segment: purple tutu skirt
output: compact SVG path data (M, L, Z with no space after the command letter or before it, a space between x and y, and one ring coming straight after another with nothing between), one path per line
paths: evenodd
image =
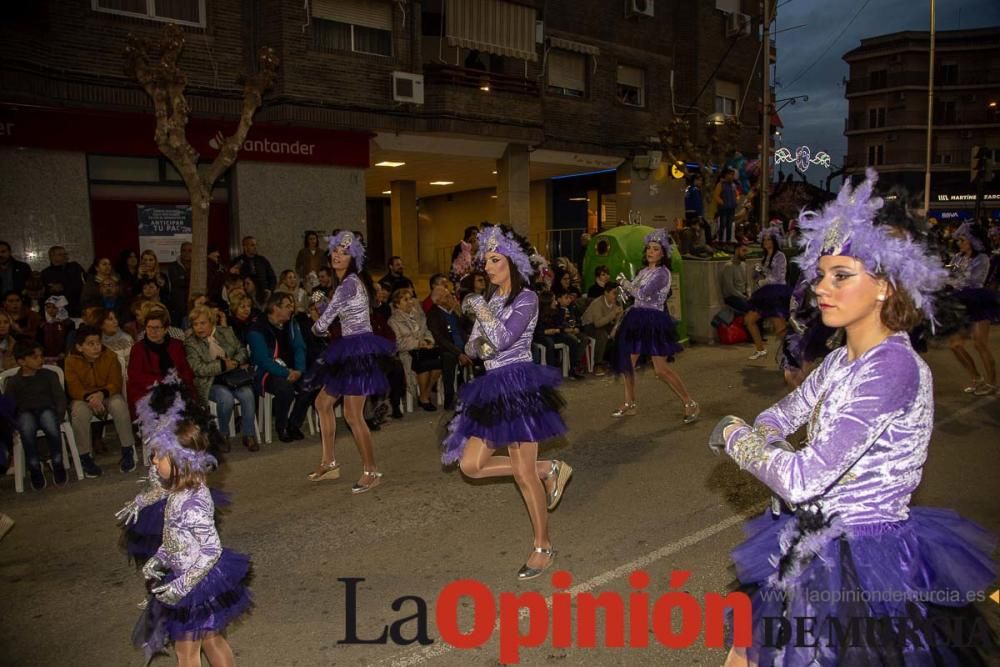
M381 357L393 356L396 347L389 340L371 333L362 333L342 337L329 345L320 359L315 362L306 375L305 386L307 390L324 389L332 396L367 396L385 394L389 392L389 385L379 363Z
M252 599L248 586L251 575L251 562L249 556L224 548L222 554L211 570L194 588L191 592L174 605L164 604L153 596L149 596L147 606L133 630L133 643L145 650L147 663L170 642L182 640L199 640L211 633L219 633L251 607ZM167 583L175 578L175 573L167 573L162 582Z
M782 284L772 284L760 287L752 293L749 300L754 312L758 313L761 318L779 317L786 320L789 315L789 304L793 289L790 285Z
M140 568L148 559L154 555L161 545L164 525L164 513L166 500L165 498L140 510L136 521L123 529L122 542L129 559L133 561ZM228 506L231 502L229 494L217 489L209 488L216 510Z
M450 465L460 459L468 437L478 437L485 441L487 446L495 449L522 442L539 442L564 434L567 428L559 412L566 403L555 389L563 378L557 369L528 362L519 362L491 370L461 387L455 413L448 423L447 432L442 445L442 462Z
M678 336L674 321L666 311L649 308L632 307L626 314L615 337L615 353L613 369L616 374L632 374L633 370L631 355L640 355L641 359L656 356L664 357L671 361L674 355L682 351L683 347L678 342Z
M997 568L991 557L997 539L974 523L947 509L914 507L906 521L847 527L805 512L773 518L770 512L745 524L748 539L731 552L742 587L751 595L753 644L746 652L755 664L784 666L953 665L985 664L982 655L996 649L995 639L969 601L993 584ZM808 637L795 634L799 617L816 624ZM971 646L967 634L978 631L986 636L982 646ZM899 632L903 620L910 620L910 632ZM791 634L781 638L778 627L791 628ZM961 628L964 634L953 637L945 633ZM848 632L853 622L858 633Z
M971 323L982 321L989 321L995 323L1000 323L1000 293L988 288L970 288L957 291L953 296L965 307L967 320Z

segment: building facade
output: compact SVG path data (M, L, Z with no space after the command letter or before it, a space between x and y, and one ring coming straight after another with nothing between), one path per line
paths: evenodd
M861 173L867 165L879 170L881 188L902 185L913 195L924 191L928 105L929 32L901 32L864 39L860 46L842 56L851 68L846 87L849 115L844 124L849 147L845 162L853 173ZM932 143L931 214L944 219L969 217L975 204L976 186L970 183L970 161L973 146L985 146L1000 149L1000 27L971 30L938 31L936 35ZM985 184L985 206L994 212L1000 209L1000 178Z
M695 126L715 110L740 117L745 129L738 149L756 156L761 108L760 79L751 69L759 48L759 4L750 0L585 2L569 0L156 0L44 0L0 9L0 199L6 239L41 267L45 247L60 242L81 262L137 245L137 206L182 204L187 196L173 167L155 150L150 99L123 71L123 52L129 33L156 40L165 21L181 25L187 41L180 62L188 78L191 143L207 161L214 157L213 140L234 125L242 102L238 75L252 69L259 47L272 46L282 64L275 84L264 100L239 158L214 193L210 236L214 244L236 253L240 236L254 234L277 268L291 265L306 229L354 228L365 232L375 262L397 253L415 273L439 270L464 227L484 220L508 222L544 245L551 229L614 224L638 211L646 224L666 224L682 214L681 185L658 160L658 132L677 114L691 115ZM603 178L577 208L557 205L553 179L613 170L614 189ZM633 157L647 158L634 170Z

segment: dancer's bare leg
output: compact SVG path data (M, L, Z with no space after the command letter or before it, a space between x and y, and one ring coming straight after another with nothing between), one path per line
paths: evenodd
M377 470L374 454L373 440L369 429L363 415L363 410L366 396L344 396L343 405L345 418L350 428L363 464L363 470L373 472ZM359 483L365 483L363 476Z
M335 461L335 448L336 420L334 410L338 397L329 395L324 388L319 393L314 402L314 407L319 418L322 445L321 464L326 465Z
M652 361L657 378L666 383L671 389L680 399L684 405L691 403L692 399L679 375L670 368L664 357L660 356L653 356Z
M630 358L632 372L623 374L624 385L625 403L631 404L635 402L635 370L639 355L633 354Z
M200 655L202 642L199 640L178 640L174 642L174 651L176 655L178 663L178 667L201 667L201 659Z
M494 455L495 450L487 446L481 438L471 437L467 441L459 465L462 473L469 478L476 479L494 477L515 476L513 464L509 456L498 456ZM536 473L539 479L547 478L552 468L552 460L542 460L535 463Z
M996 386L997 381L995 361L994 357L989 348L989 334L990 322L986 320L976 322L972 325L971 332L973 344L980 358L984 371L984 376L985 380L988 384Z
M962 366L964 367L974 381L980 379L976 366L974 361L965 348L965 343L967 336L962 332L951 337L949 341L949 347Z
M232 650L227 640L221 635L216 633L204 637L202 641L202 648L208 660L211 667L235 667L235 658Z
M758 351L764 350L765 348L758 323L760 319L760 315L755 311L750 311L744 315L744 324L750 334L756 349Z
M533 530L533 547L551 548L551 542L549 537L547 519L548 518L546 493L537 473L537 460L538 444L531 442L509 447L509 452L513 470L513 475L527 507ZM530 567L540 568L550 560L551 556L533 551L525 563Z
M746 655L744 649L733 647L730 651L723 666L724 667L756 667L756 663L749 660Z

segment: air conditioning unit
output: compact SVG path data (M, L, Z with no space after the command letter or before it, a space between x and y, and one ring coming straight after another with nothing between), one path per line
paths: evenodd
M654 17L654 0L625 0L625 12L627 17L636 16Z
M751 17L747 14L735 12L726 15L726 37L742 36L746 36L750 35L751 29Z
M634 170L651 170L654 168L651 166L652 160L649 155L637 155L632 158L632 165Z
M407 72L397 71L392 72L393 100L396 102L401 102L419 104L424 104L424 78L422 74L415 74Z

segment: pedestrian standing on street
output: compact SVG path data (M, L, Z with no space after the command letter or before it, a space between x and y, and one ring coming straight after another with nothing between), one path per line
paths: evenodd
M805 276L813 281L824 324L846 331L846 345L830 353L796 390L757 417L751 426L733 415L721 419L709 439L710 446L731 456L738 466L763 481L793 512L772 512L750 522L746 529L749 539L732 551L740 583L751 590L752 646L732 649L725 665L774 665L791 666L855 664L959 665L985 664L968 642L948 641L940 629L956 622L967 633L973 621L989 627L969 602L995 580L996 567L991 558L997 539L951 510L910 506L911 497L921 478L934 423L933 382L930 369L913 349L906 331L934 315L933 293L942 287L947 275L938 260L908 234L873 223L884 203L872 194L877 174L869 169L866 181L855 190L848 183L822 213L803 216L803 250L799 260ZM893 620L910 620L904 634L859 641L825 641L829 627L810 627L809 637L787 637L780 648L765 640L765 626L780 618L793 626L803 617L867 628ZM796 450L785 439L807 424L807 445Z
M685 424L693 423L700 416L700 407L692 398L679 375L668 367L667 361L683 349L679 343L675 323L665 308L671 289L671 273L668 267L671 254L670 237L665 229L655 229L644 238L644 257L646 265L632 282L621 276L620 285L627 293L635 297L635 303L625 314L615 338L615 373L624 377L625 402L612 414L613 418L637 415L637 405L635 393L635 367L641 357L650 357L658 379L666 383L682 402Z
M735 180L736 172L730 168L725 168L714 190L714 202L717 208L719 223L719 240L723 242L730 242L735 240L734 223L736 208L739 202L739 191Z
M200 667L202 651L212 667L233 667L235 663L233 652L223 633L228 625L246 612L252 603L248 587L251 565L249 556L222 547L215 522L215 503L206 482L207 475L219 465L209 451L210 420L186 418L184 398L177 392L170 407L159 419L153 433L143 433L151 453L157 481L165 492L162 544L141 569L151 589L133 635L134 644L144 649L147 664L171 642L180 667ZM140 414L151 412L149 401L139 406ZM134 515L130 512L125 512L125 519Z
M573 469L560 460L538 460L538 442L566 433L567 428L558 410L565 404L555 389L561 379L558 369L533 364L531 353L532 336L538 319L538 297L529 287L535 270L532 265L534 253L527 241L505 226L486 226L478 235L477 261L484 262L490 285L485 296L469 294L462 308L476 318L465 352L469 357L483 359L487 373L461 388L455 413L448 425L448 435L444 441L442 459L445 464L458 463L463 474L473 479L513 476L527 507L533 530L533 551L517 574L519 581L536 578L552 565L556 554L549 536L547 511L557 507ZM494 456L497 448L508 448L508 456Z
M340 319L341 337L333 342L309 371L306 381L308 387L320 389L314 404L320 421L322 446L321 464L308 477L313 481L338 478L340 473L335 453L336 420L334 410L336 403L342 399L344 417L351 431L363 465L363 472L359 481L352 486L352 493L358 494L366 492L380 484L383 473L377 469L371 432L364 418L365 397L389 393L389 384L380 366L381 358L393 355L395 351L393 343L373 333L370 318L370 303L374 289L371 278L364 272L365 248L355 232L343 231L330 236L330 262L335 275L334 291L327 306L311 330L317 335L325 335L335 319Z

